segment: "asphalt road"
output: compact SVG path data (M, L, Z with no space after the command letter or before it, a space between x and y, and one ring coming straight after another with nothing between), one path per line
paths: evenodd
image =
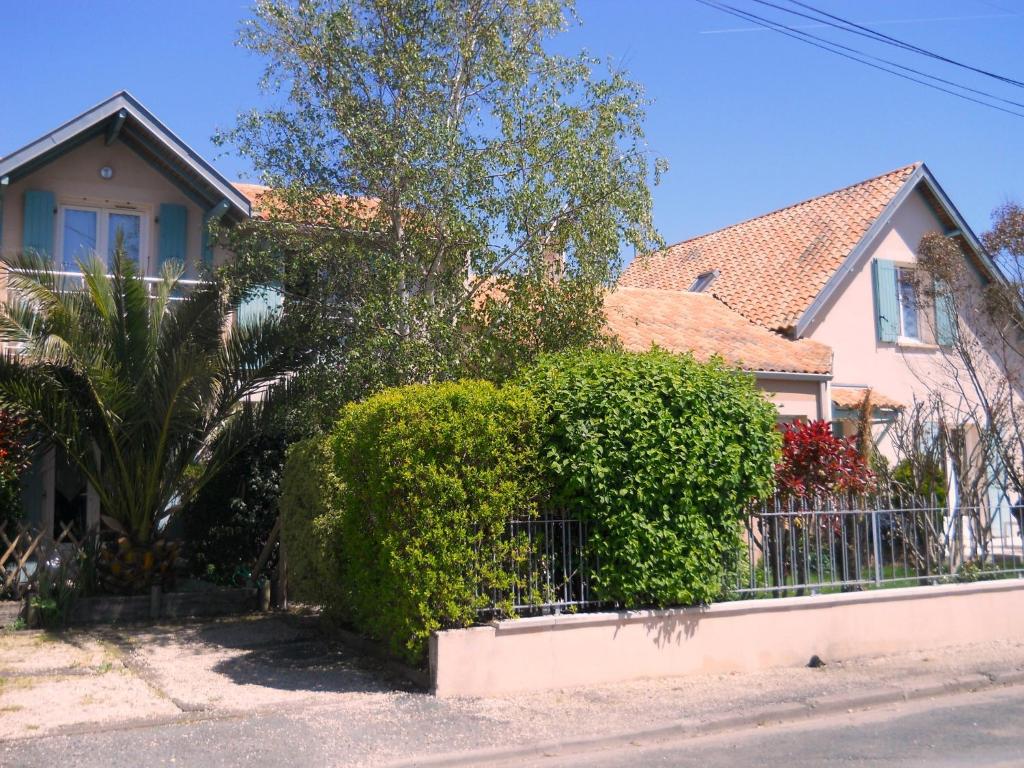
M949 768L964 766L1024 766L1024 685L943 697L860 712L832 715L796 724L769 724L734 734L694 738L670 743L632 743L604 750L552 754L539 758L480 761L480 765L526 765L550 768L641 766L799 768L875 766ZM67 765L91 767L154 765L200 766L364 765L370 733L350 722L336 720L328 706L300 718L284 713L238 718L147 725L135 728L102 730L22 741L0 750L0 764L6 767ZM407 733L408 755L433 737L428 733ZM339 743L338 735L350 731Z
M620 766L670 766L674 768L735 768L742 765L763 768L817 768L821 766L912 768L1008 767L1024 766L1024 686L931 699L861 712L834 715L800 724L767 725L738 734L712 736L670 743L654 744L635 743L607 751L557 755L515 764L559 768L616 768Z

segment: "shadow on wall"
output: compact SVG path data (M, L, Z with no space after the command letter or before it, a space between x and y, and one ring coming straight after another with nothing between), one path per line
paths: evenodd
M680 645L684 640L691 639L696 633L702 614L706 611L706 607L695 607L675 610L669 615L662 615L644 618L641 623L647 634L658 648L664 648L670 645ZM622 612L621 617L626 620L628 614ZM621 624L616 630L616 635L621 628Z

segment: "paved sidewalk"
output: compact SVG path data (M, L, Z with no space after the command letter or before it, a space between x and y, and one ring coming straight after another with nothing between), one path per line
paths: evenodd
M878 702L1024 681L1024 642L981 644L925 653L913 652L873 659L825 659L825 667L774 670L755 674L704 675L486 699L437 700L390 674L387 668L319 635L313 623L272 616L113 630L78 631L55 637L27 632L0 635L0 759L3 766L54 764L134 766L145 748L148 763L207 766L415 764L492 761L509 752L542 757L547 744L594 740L610 743L636 733L696 733L806 717L814 712L869 706Z

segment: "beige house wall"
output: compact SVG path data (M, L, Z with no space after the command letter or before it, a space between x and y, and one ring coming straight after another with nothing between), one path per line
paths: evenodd
M3 195L3 226L0 253L9 254L22 250L24 192L31 189L44 190L54 193L57 205L81 205L105 208L125 207L139 211L142 215L146 231L144 265L147 276L158 273L157 248L159 232L157 218L161 203L184 205L188 213L187 270L186 277L197 277L202 260L201 248L202 240L203 210L165 176L121 142L115 141L107 147L103 136L98 136L46 165L24 178L10 184ZM99 176L99 169L107 165L115 171L112 179L106 181ZM54 216L55 229L60 227L59 216ZM55 248L59 240L59 232L54 232ZM223 258L223 254L215 254L215 262Z
M777 407L780 419L784 421L802 420L810 421L827 416L827 398L824 381L773 377L771 374L757 374L756 384Z

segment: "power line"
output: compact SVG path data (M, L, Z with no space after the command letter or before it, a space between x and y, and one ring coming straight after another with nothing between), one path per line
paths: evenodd
M860 50L837 42L814 36L795 27L786 27L795 33L804 36L813 38L856 55L863 56L876 62L889 65L913 74L918 75L943 84L995 100L1013 106L1024 108L1024 103L1020 102L969 86L910 67L891 60L876 56ZM796 11L792 11L767 0L754 0L756 2L806 18L814 20L814 17ZM828 25L846 31L855 31L845 29L834 24Z
M1024 113L1003 107L936 84L875 63L861 56L873 57L867 54L837 43L802 32L779 22L776 22L713 0L696 0L698 3L774 31L825 51L907 80L974 103L1012 115L1024 118ZM933 79L942 79L898 65L894 65ZM1008 101L992 94L979 92L991 98L1002 101ZM972 90L960 85L954 84L954 87ZM844 48L855 53L847 53L838 48Z
M950 64L957 67L980 74L1017 87L1024 87L1024 82L964 63L885 34L860 24L842 18L838 16L814 7L800 0L788 0L791 3L839 23L835 24L821 18L815 17L776 5L765 0L756 0L756 2L774 7L789 13L819 22L828 24L833 27L857 34L909 51Z

